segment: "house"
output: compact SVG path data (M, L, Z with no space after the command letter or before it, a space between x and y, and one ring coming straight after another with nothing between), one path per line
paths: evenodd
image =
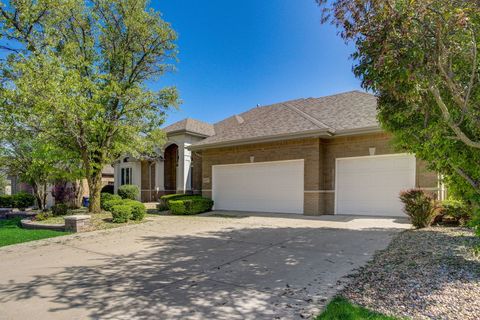
M152 201L167 193L199 193L214 200L216 210L228 210L295 213L309 215L337 214L356 215L402 216L402 206L397 196L401 190L414 187L421 188L442 198L442 188L437 174L428 170L424 162L416 159L414 155L396 152L391 145L392 137L381 129L376 119L377 97L367 93L353 91L320 98L299 99L267 106L257 107L238 115L234 115L213 125L191 119L186 119L165 128L168 140L159 159L121 159L115 165L115 190L122 184L137 184L141 189L141 201Z

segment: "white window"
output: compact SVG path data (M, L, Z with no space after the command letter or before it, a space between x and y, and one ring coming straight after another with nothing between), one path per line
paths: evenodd
M132 169L133 168L122 168L121 171L121 185L132 184L133 184Z

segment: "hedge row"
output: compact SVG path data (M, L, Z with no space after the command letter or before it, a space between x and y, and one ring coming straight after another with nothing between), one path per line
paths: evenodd
M197 214L209 211L212 209L214 203L211 199L199 197L194 197L190 198L182 198L178 200L170 200L169 203L170 212L175 215L190 215Z
M167 210L171 209L170 208L170 203L171 201L180 200L187 200L198 199L202 199L202 196L200 195L179 194L178 194L168 194L170 195L165 195L161 197L162 203Z
M34 206L35 202L35 198L33 195L26 192L20 192L14 195L1 195L0 198L0 208L19 208L23 209L25 208Z

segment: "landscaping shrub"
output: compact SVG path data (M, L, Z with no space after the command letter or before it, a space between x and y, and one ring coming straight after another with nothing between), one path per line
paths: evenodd
M108 193L101 193L100 203L101 205L101 209L103 210L110 211L105 208L105 203L112 200L122 200L122 198L118 195L116 195Z
M123 223L128 222L128 221L131 217L132 211L132 207L128 205L120 204L118 205L114 205L111 212L112 214L112 221L115 223Z
M135 200L139 197L140 191L138 186L134 185L123 185L119 187L118 191L118 195L123 199L128 199Z
M116 205L120 205L124 204L124 200L120 198L121 199L114 199L104 202L104 206L103 210L111 212L112 211L112 207Z
M23 209L33 206L35 203L35 198L33 195L26 192L20 192L12 196L13 207Z
M11 208L13 204L13 201L12 196L8 195L0 195L0 208Z
M62 203L58 204L57 204L51 207L52 215L55 216L62 216L67 215L68 211L68 207L66 204Z
M169 200L169 205L171 213L175 215L188 215L197 214L209 211L212 209L214 202L210 199L205 198L196 196L198 197L187 198L183 198L179 200Z
M162 203L166 209L170 209L169 204L170 201L184 199L192 199L203 198L199 195L179 194L171 194L169 195L165 195L161 197Z
M443 220L441 221L446 221L458 224L463 225L472 219L472 212L470 207L463 201L459 200L445 200L440 203L439 208L439 214Z
M144 204L138 201L130 200L124 200L124 204L130 206L132 210L131 213L131 219L133 220L140 221L144 219L146 214L146 209Z
M39 213L35 216L35 220L39 221L43 221L46 220L52 216L52 213L47 211Z
M436 213L434 200L423 191L418 189L409 189L411 190L404 191L400 193L400 199L405 205L404 211L410 218L412 225L417 228L421 228L426 227L431 225L437 213Z

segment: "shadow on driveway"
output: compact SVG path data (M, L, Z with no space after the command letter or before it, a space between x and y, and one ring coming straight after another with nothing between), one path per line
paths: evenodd
M77 318L112 319L296 319L317 313L327 300L335 294L343 283L344 277L367 262L376 250L385 248L397 230L376 228L359 230L305 227L259 227L253 226L171 237L149 235L138 236L131 241L141 241L143 249L130 254L118 255L113 254L103 255L85 252L85 257L89 262L73 260L71 266L60 268L54 265L46 271L38 272L33 268L27 282L10 279L0 280L0 302L5 316L29 316L39 319L70 319Z

